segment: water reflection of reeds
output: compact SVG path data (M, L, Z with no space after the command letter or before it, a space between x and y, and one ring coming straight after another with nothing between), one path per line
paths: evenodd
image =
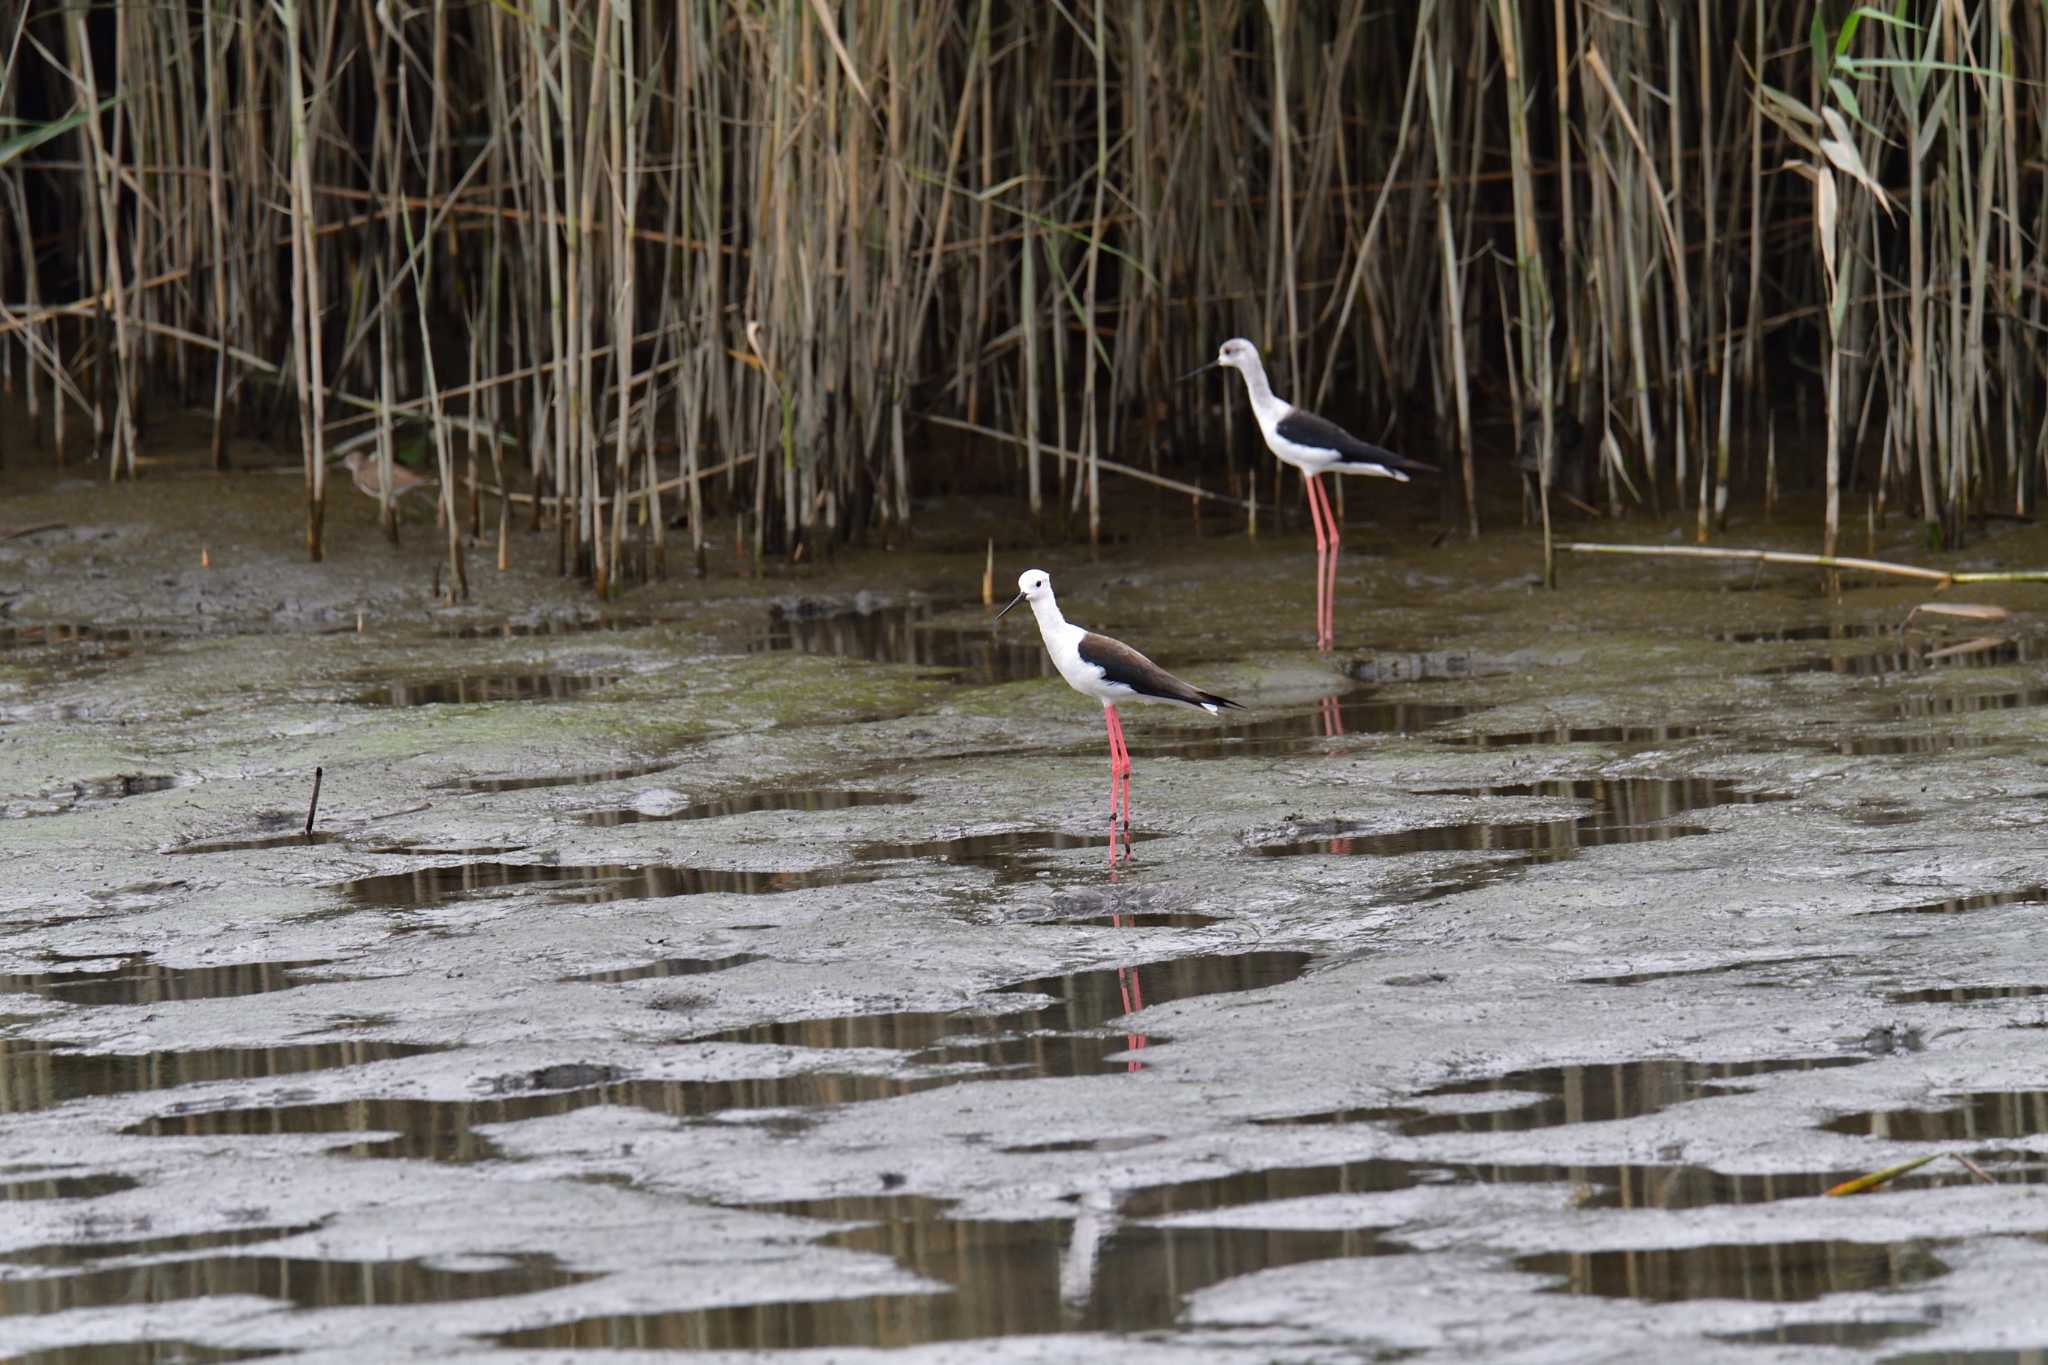
M250 1296L306 1308L432 1304L524 1294L586 1282L591 1276L569 1271L548 1255L526 1254L493 1258L499 1263L482 1269L450 1269L421 1260L330 1260L251 1253L191 1256L53 1274L0 1279L0 1314L53 1313L76 1309L168 1303L205 1297ZM294 1229L251 1229L245 1240L254 1243L279 1239ZM88 1254L94 1250L88 1244L75 1249Z
M1741 1080L1780 1073L1829 1069L1860 1064L1870 1059L1851 1055L1710 1062L1668 1057L1532 1068L1443 1084L1421 1092L1416 1100L1498 1096L1500 1103L1480 1108L1432 1109L1416 1102L1324 1111L1264 1121L1276 1125L1320 1125L1363 1122L1388 1123L1405 1136L1474 1132L1517 1131L1643 1117L1679 1104L1737 1090Z
M597 1105L631 1107L677 1119L696 1119L733 1110L813 1108L881 1099L910 1093L937 1082L841 1072L812 1072L734 1080L663 1080L625 1078L554 1091L457 1100L374 1097L321 1102L164 1113L130 1126L125 1133L159 1137L290 1137L331 1135L339 1139L330 1146L351 1156L418 1159L460 1163L497 1159L501 1151L480 1129L492 1125L564 1115Z
M1830 1132L1910 1142L1969 1142L2029 1137L2048 1132L2048 1090L1968 1092L1941 1103L1927 1106L1865 1111L1842 1115L1820 1126Z
M1128 1218L1158 1218L1344 1194L1378 1194L1418 1188L1481 1184L1557 1185L1575 1207L1678 1210L1730 1205L1752 1205L1821 1197L1829 1189L1864 1172L1852 1169L1733 1173L1685 1164L1599 1164L1491 1163L1420 1158L1374 1158L1351 1162L1276 1167L1143 1187L1118 1200L1118 1214ZM1928 1169L1899 1178L1887 1188L1902 1189L1967 1184L1976 1178L1958 1165L1943 1171ZM2023 1184L2042 1183L2048 1168L1999 1169L2000 1181Z
M932 1342L1069 1332L1137 1332L1170 1327L1188 1295L1227 1279L1304 1261L1399 1252L1373 1230L1167 1227L1080 1219L954 1220L936 1200L899 1200L808 1201L785 1210L816 1218L872 1220L826 1238L826 1244L890 1257L904 1271L949 1287L944 1291L781 1302L689 1311L591 1317L501 1334L495 1342L512 1347L772 1350L824 1346L889 1348Z
M1260 845L1259 851L1271 857L1323 853L1390 857L1432 852L1508 852L1522 855L1509 860L1494 860L1474 876L1491 879L1519 867L1567 858L1585 849L1609 844L1649 842L1704 834L1704 827L1671 822L1673 816L1713 807L1785 799L1774 794L1745 791L1731 780L1701 778L1627 778L1554 781L1418 791L1418 795L1484 798L1530 798L1592 805L1592 812L1517 819L1491 819L1379 832L1354 832L1340 819L1329 834L1314 826L1299 830L1317 837Z
M343 884L342 891L352 906L422 909L482 893L540 886L552 888L553 898L588 903L720 893L754 895L867 880L878 873L854 867L793 871L722 870L658 864L609 864L577 865L482 861L362 877Z
M181 967L167 966L143 955L119 958L114 966L73 971L59 970L25 973L0 973L0 995L33 994L77 1006L140 1005L175 1001L235 997L281 991L307 983L299 973L328 964L326 958Z
M750 653L785 651L927 668L949 673L962 683L983 685L1056 675L1049 657L1034 633L1001 633L986 626L964 627L930 624L935 612L928 604L919 603L858 610L811 612L774 610L765 629L747 642Z
M0 1113L24 1113L83 1098L163 1090L211 1082L243 1081L345 1068L436 1051L430 1046L359 1040L266 1047L193 1049L137 1054L103 1054L66 1050L64 1046L21 1039L0 1039Z
M1284 984L1304 971L1313 956L1299 951L1260 951L1247 953L1191 956L1034 979L985 996L982 1009L880 1012L774 1022L729 1029L699 1037L699 1041L826 1049L881 1049L910 1054L921 1065L994 1067L1030 1076L1073 1075L1099 1070L1111 1057L1142 1049L1149 1040L1140 1032L1103 1032L1113 1019L1169 1001ZM1006 995L1021 997L1019 1009L1002 1009ZM1048 1003L1032 1003L1033 996L1052 997Z
M1898 1288L1940 1277L1948 1268L1918 1242L1814 1241L1724 1244L1689 1247L1542 1253L1515 1258L1516 1269L1560 1277L1558 1292L1663 1302L1729 1298L1778 1302L1805 1301L1836 1293Z

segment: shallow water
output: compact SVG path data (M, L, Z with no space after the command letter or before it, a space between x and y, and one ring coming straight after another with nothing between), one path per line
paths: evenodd
M804 789L771 789L673 806L659 805L644 809L639 806L618 807L579 815L579 822L604 827L646 822L691 821L771 811L818 811L907 804L917 799L913 793L808 788Z
M671 957L634 966L566 976L559 979L565 982L584 982L602 984L614 984L643 979L701 975L736 968L765 958L760 954L743 952L716 958Z
M303 974L329 964L326 959L228 964L220 966L169 967L142 957L111 959L86 958L75 967L52 962L50 971L0 974L0 995L34 994L75 1006L141 1005L170 1001L235 997L290 989L305 982Z
M770 611L765 626L746 640L747 650L756 653L790 652L917 667L944 673L963 685L983 685L1056 675L1050 660L1027 623L1007 629L992 623L966 627L934 622L937 616L957 617L962 608L942 609L930 604L859 603L848 608L826 603L779 604Z
M581 772L532 776L508 776L465 779L458 785L466 791L500 793L597 784L641 777L665 771L675 766L674 759L654 759L641 762Z
M1740 1089L1743 1077L1770 1075L1781 1071L1854 1065L1863 1060L1852 1056L1710 1064L1680 1059L1648 1059L1615 1065L1544 1067L1444 1085L1420 1092L1417 1100L1500 1095L1500 1106L1440 1113L1407 1106L1323 1112L1268 1123L1316 1124L1388 1121L1408 1136L1475 1131L1514 1131L1633 1118L1658 1113L1670 1106Z
M565 1077L566 1087L537 1093L454 1101L373 1098L319 1103L270 1104L249 1108L175 1108L123 1130L133 1135L168 1138L226 1138L323 1137L322 1148L339 1155L466 1164L504 1159L501 1149L483 1129L494 1125L557 1117L595 1106L623 1106L674 1119L702 1119L731 1110L807 1109L899 1097L943 1082L851 1073L817 1072L784 1077L733 1081L661 1081L589 1074Z
M1306 1261L1397 1253L1373 1231L1119 1227L1099 1241L1086 1243L1067 1220L888 1220L827 1239L849 1250L892 1255L904 1268L953 1288L927 1294L777 1303L679 1313L612 1315L499 1334L494 1340L504 1346L779 1350L810 1346L871 1347L1055 1332L1151 1332L1173 1325L1185 1296L1224 1279ZM895 1233L908 1225L930 1234L909 1239ZM814 1209L818 1217L844 1216L830 1206Z
M43 1179L6 1181L0 1184L0 1198L9 1201L42 1200L75 1200L94 1199L136 1188L142 1183L134 1177L115 1174L60 1176Z
M42 1263L58 1273L0 1281L0 1313L43 1313L222 1296L253 1296L307 1308L433 1303L531 1293L586 1280L545 1257L515 1257L500 1265L478 1270L447 1270L414 1260L340 1262L293 1256L267 1256L244 1250L217 1256L189 1256L191 1238L169 1238L112 1250L108 1257L76 1256L86 1248L65 1248L72 1256ZM236 1234L230 1243L259 1244L300 1230L271 1228ZM95 1260L156 1257L145 1264L97 1266Z
M419 1056L437 1049L427 1046L361 1041L250 1048L207 1048L133 1055L77 1052L42 1043L7 1038L0 1041L0 1112L25 1113L87 1098L168 1089L205 1083L249 1081L364 1065L390 1059Z
M1297 828L1295 832L1318 836L1260 844L1258 851L1271 858L1324 854L1383 857L1466 852L1485 854L1484 858L1433 871L1415 896L1432 897L1453 894L1521 875L1525 869L1572 859L1590 849L1616 844L1654 842L1705 835L1707 826L1673 822L1673 817L1697 810L1783 799L1772 794L1743 791L1732 782L1695 779L1623 778L1511 784L1494 787L1440 789L1421 794L1438 796L1546 798L1593 805L1592 814L1520 820L1494 820L1427 826L1388 833L1353 832L1343 819L1323 823L1336 827L1324 834L1320 827Z
M1665 1302L1693 1299L1754 1299L1772 1302L1799 1302L1837 1293L1891 1289L1947 1274L1947 1267L1924 1245L1914 1242L1791 1241L1776 1243L1702 1246L1676 1249L1549 1253L1516 1258L1516 1268L1559 1278L1558 1292Z
M1132 1072L1144 1065L1135 1054L1153 1041L1145 1031L1104 1032L1111 1019L1176 1000L1277 986L1296 978L1312 961L1308 953L1267 951L1215 956L1192 956L1019 982L986 999L993 1013L911 1011L785 1021L701 1035L700 1041L827 1049L876 1048L910 1053L912 1063L1021 1069L1028 1076L1066 1076L1099 1069L1107 1063ZM1004 995L1053 997L1053 1004L1010 1007Z
M2048 1131L2048 1090L1986 1092L1959 1096L1947 1102L1923 1108L1907 1108L1849 1113L1820 1125L1829 1132L1883 1137L1910 1142L1967 1141L2029 1137Z
M849 883L870 875L855 869L781 872L731 871L656 864L644 865L606 864L580 865L510 863L489 860L356 878L340 887L350 904L365 907L420 909L441 906L466 897L478 897L525 887L547 887L550 901L591 903L721 893L768 895L810 886Z
M500 702L562 702L600 691L621 680L618 674L534 673L491 674L487 673L380 682L356 694L358 704L377 706L430 706Z

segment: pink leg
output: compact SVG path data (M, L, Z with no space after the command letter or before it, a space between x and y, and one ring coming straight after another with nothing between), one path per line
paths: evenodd
M1104 710L1105 724L1110 754L1111 784L1111 797L1109 811L1108 863L1112 871L1116 866L1118 854L1116 831L1116 819L1118 803L1119 757L1117 737L1117 724L1113 707L1105 706Z
M1120 770L1122 782L1122 806L1121 817L1123 827L1127 833L1130 825L1130 804L1132 764L1128 749L1127 741L1120 717L1112 711L1112 717L1116 726L1117 747L1120 755Z
M1303 476L1304 491L1308 502L1315 534L1317 549L1316 578L1316 603L1315 612L1317 648L1323 647L1321 631L1324 583L1322 569L1326 543L1319 503L1316 494L1316 477L1304 471Z
M1334 647L1335 634L1334 617L1338 560L1341 550L1341 536L1339 522L1327 490L1321 488L1330 538L1330 553L1328 557L1326 602L1325 635L1330 647Z
M1333 631L1330 625L1332 613L1330 598L1333 591L1334 575L1332 561L1335 543L1335 529L1318 476L1304 472L1304 482L1315 530L1317 544L1316 617L1317 648L1327 652L1333 645Z
M1120 719L1114 707L1106 704L1104 710L1111 753L1110 863L1113 868L1118 858L1119 798L1121 794L1122 825L1125 833L1126 856L1128 856L1129 794L1130 762Z
M1322 518L1326 533L1326 552L1319 557L1321 615L1318 623L1319 647L1326 651L1334 647L1334 607L1337 560L1342 542L1337 519L1327 491L1321 484L1319 476L1313 482L1314 495L1321 506Z
M1124 719L1116 713L1113 705L1110 709L1110 722L1116 725L1116 766L1124 784L1124 807L1122 811L1122 824L1124 828L1124 860L1130 860L1130 743L1124 739ZM1117 812L1113 807L1109 814L1113 830Z

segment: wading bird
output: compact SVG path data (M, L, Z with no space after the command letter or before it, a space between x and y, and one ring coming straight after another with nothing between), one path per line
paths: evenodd
M359 450L351 452L339 462L348 470L357 490L371 499L379 499L382 487L378 457L366 451ZM392 465L392 496L395 501L416 490L436 486L435 482L394 461Z
M1115 703L1126 700L1183 704L1217 714L1225 708L1242 709L1239 703L1196 688L1169 673L1125 643L1069 623L1062 617L1045 571L1030 569L1019 576L1017 596L997 614L996 621L1022 602L1029 602L1046 648L1061 676L1075 691L1102 702L1111 754L1110 864L1117 863L1119 796L1125 856L1129 856L1129 817L1131 764Z
M1317 592L1317 648L1327 652L1334 646L1334 601L1336 562L1341 541L1337 521L1317 477L1325 471L1389 478L1406 483L1412 473L1436 473L1434 466L1402 456L1355 437L1334 423L1278 398L1272 391L1257 348L1249 340L1234 338L1221 345L1216 360L1183 377L1191 378L1217 367L1234 368L1242 374L1265 444L1277 458L1301 471L1315 527L1318 551Z

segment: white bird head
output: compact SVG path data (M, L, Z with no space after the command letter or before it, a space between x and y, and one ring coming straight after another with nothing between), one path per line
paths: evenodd
M1263 369L1256 346L1245 338L1231 338L1220 347L1216 359L1182 376L1183 382L1219 367L1235 368L1247 374L1263 374Z
M1034 603L1050 597L1052 592L1049 575L1039 569L1030 569L1021 574L1018 580L1018 595L998 613L995 619L999 620L1018 604L1028 601Z
M1259 352L1252 342L1243 338L1234 338L1223 343L1219 350L1215 365L1243 370L1249 367L1260 366Z

